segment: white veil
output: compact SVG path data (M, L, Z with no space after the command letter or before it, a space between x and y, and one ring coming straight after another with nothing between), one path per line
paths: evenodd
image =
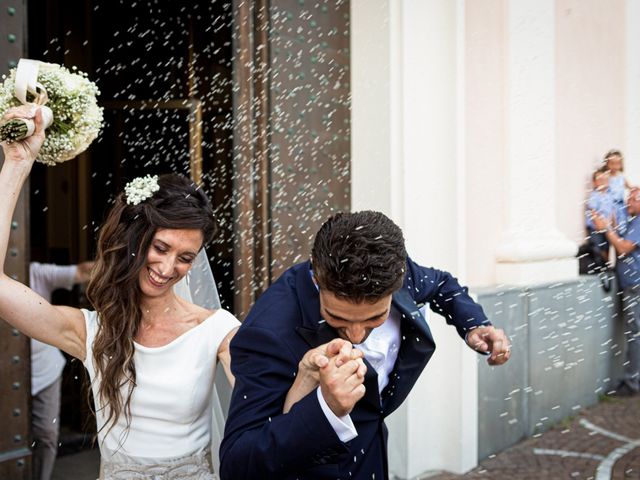
M211 270L205 249L203 247L197 256L188 274L174 286L174 292L181 297L190 302L210 310L216 310L222 308L213 274ZM219 472L219 449L223 434L231 388L222 367L218 364L212 395L212 423L211 446L212 460L215 472ZM227 408L223 408L221 398L223 399Z
M205 249L203 247L194 261L189 273L179 282L174 287L174 292L186 300L209 310L216 310L221 308L221 305L213 274L211 270Z

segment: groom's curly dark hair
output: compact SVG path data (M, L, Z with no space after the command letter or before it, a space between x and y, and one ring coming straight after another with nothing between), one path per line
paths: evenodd
M339 213L326 220L316 235L312 251L312 264L314 276L320 288L329 291L338 297L347 299L357 303L364 301L374 302L400 288L403 282L407 256L404 239L401 229L391 220L382 213L373 211L362 211L351 213Z

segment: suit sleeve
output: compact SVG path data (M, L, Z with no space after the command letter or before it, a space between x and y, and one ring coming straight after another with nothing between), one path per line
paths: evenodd
M303 471L308 468L330 462L347 449L338 437L321 409L315 390L293 406L288 414L282 414L284 400L296 374L298 361L273 331L254 326L243 326L231 342L232 371L236 379L230 410L220 451L222 479L245 480L279 480L290 474Z
M428 303L431 310L443 316L449 324L454 326L460 336L464 339L468 331L479 326L491 325L483 311L482 307L469 296L467 287L461 286L456 278L448 272L428 267L422 267L408 258L407 263L407 272L403 288L408 288L416 303L421 304Z

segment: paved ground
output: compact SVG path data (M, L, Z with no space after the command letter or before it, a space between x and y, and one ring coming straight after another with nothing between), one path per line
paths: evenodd
M584 479L605 480L612 479L621 480L640 479L640 395L632 398L622 399L607 399L595 406L582 411L572 419L567 419L541 435L526 440L496 455L481 462L478 468L464 475L441 474L427 477L431 480L484 479L516 479L520 480L547 479Z
M640 396L626 399L608 399L593 407L582 411L572 419L568 419L550 430L534 438L527 439L513 447L481 462L479 467L464 475L442 474L426 477L430 480L503 479L528 480L550 479L640 480ZM54 480L96 480L100 458L96 449L59 457L53 477Z

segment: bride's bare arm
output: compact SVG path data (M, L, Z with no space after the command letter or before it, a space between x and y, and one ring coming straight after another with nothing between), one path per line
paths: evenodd
M362 351L354 348L350 342L337 338L328 343L307 351L299 363L297 373L293 384L287 393L283 409L283 413L288 413L291 409L293 405L317 388L319 384L319 370L324 367L329 363L329 359L335 356L339 356L338 365L353 359L358 361L360 365L357 372L359 376L364 377L366 371L366 367L362 361L364 355Z
M235 383L235 378L231 371L231 361L229 345L231 340L238 330L239 327L236 327L228 333L219 346L217 356L219 361L222 365L226 376L232 389Z
M0 317L28 336L57 347L75 357L84 360L86 353L85 343L86 335L84 319L81 311L73 308L53 306L25 285L10 278L4 271L4 266L10 232L10 226L19 194L26 180L45 137L40 112L29 106L12 108L3 118L35 118L36 133L22 141L2 145L4 153L4 160L0 174L0 265L2 269L0 273Z
M324 366L326 357L320 353L316 353L315 349L308 352L299 363L298 368L294 382L287 393L283 409L283 413L287 413L291 410L292 406L317 388L319 384L319 369Z

